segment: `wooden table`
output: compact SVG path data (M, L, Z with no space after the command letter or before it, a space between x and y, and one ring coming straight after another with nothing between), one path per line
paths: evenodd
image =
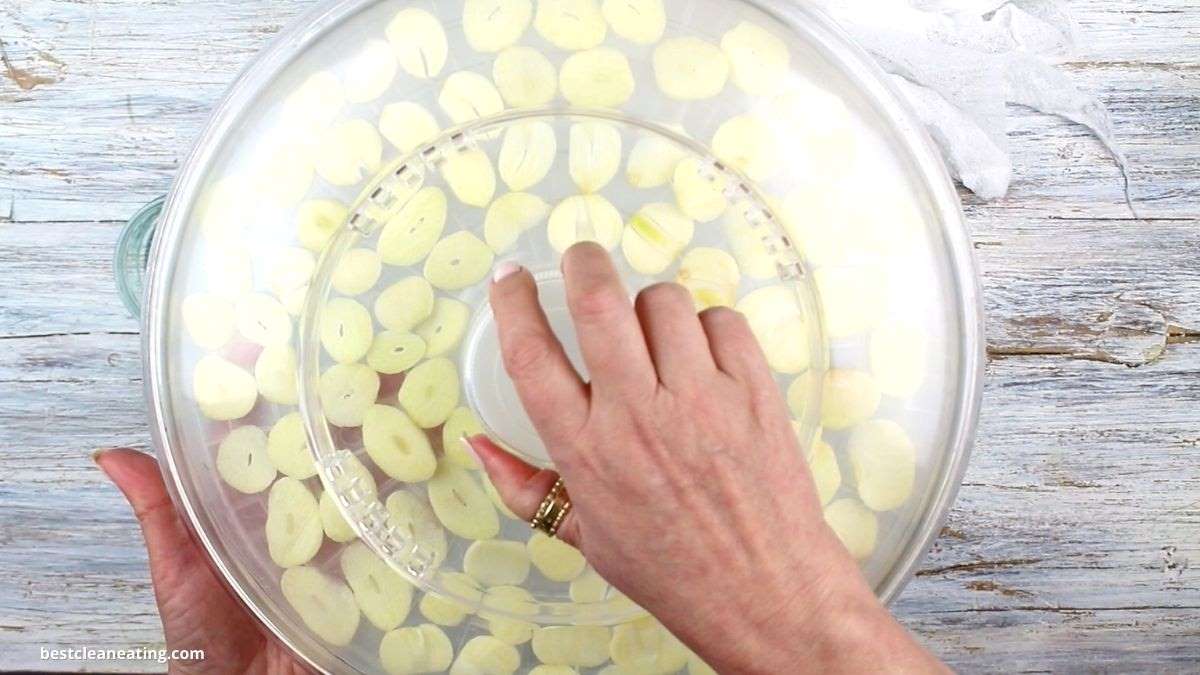
M1070 3L1081 25L1082 49L1066 70L1108 104L1130 160L1137 217L1124 204L1118 171L1086 132L1058 120L1016 111L1011 137L1017 176L1009 198L989 205L964 195L985 287L990 360L979 440L956 505L938 542L894 609L932 648L962 670L1200 670L1200 97L1200 7L1192 0L1077 0ZM163 193L211 108L240 68L309 0L8 0L0 5L0 502L0 670L161 671L158 664L46 662L39 659L39 646L131 647L162 644L139 533L125 504L88 459L97 446L148 446L137 323L126 315L114 290L109 260L123 220L149 199Z

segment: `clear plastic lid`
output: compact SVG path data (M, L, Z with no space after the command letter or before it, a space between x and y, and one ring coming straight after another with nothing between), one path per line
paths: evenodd
M541 539L504 508L460 440L464 433L484 432L535 464L550 464L502 369L486 291L495 263L511 259L534 272L547 314L580 369L558 269L561 253L576 240L595 240L611 251L631 293L658 281L679 281L700 308L726 304L746 314L786 397L830 522L883 598L893 597L934 534L961 474L974 421L981 343L973 270L954 192L929 144L871 66L819 17L789 3L707 0L667 3L644 0L473 0L437 3L344 1L325 6L279 39L230 91L169 198L152 271L148 332L148 378L159 437L177 495L198 535L234 589L285 642L322 669L397 670L418 652L432 671L493 656L524 671L546 658L552 638L528 642L543 626L605 626L571 635L564 659L579 668L635 663L619 636L642 611L596 576L574 549Z

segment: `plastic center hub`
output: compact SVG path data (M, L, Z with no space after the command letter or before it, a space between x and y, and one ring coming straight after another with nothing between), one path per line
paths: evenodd
M491 438L503 444L530 463L543 467L553 466L548 454L520 400L513 382L504 368L496 322L490 304L485 303L475 315L464 341L461 367L468 404L473 409ZM577 370L586 380L588 376L576 338L575 329L568 311L563 279L559 270L545 270L535 273L541 305L555 334L563 345L568 357Z

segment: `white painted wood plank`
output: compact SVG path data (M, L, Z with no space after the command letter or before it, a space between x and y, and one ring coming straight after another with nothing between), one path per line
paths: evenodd
M164 192L211 109L234 76L286 21L312 3L263 0L173 3L108 1L82 4L60 0L18 2L2 9L13 31L3 39L12 64L48 81L25 90L12 76L0 77L0 104L0 133L0 200L8 200L13 220L87 220L124 218L141 204ZM1200 151L1200 71L1195 68L1200 19L1187 0L1155 0L1128 12L1121 3L1096 0L1073 3L1082 27L1083 50L1069 66L1081 86L1100 95L1112 110L1118 136L1130 155L1133 190L1143 217L1193 217L1200 194L1200 166L1194 159ZM1097 143L1082 130L1055 118L1015 110L1012 125L1016 179L1010 199L990 207L1073 217L1128 218L1118 173Z
M1131 159L1139 212L1155 221L1129 221L1116 172L1086 133L1058 121L1018 111L1012 124L1017 180L1010 198L987 206L967 197L967 208L982 266L992 355L978 447L945 534L897 605L898 614L932 647L962 670L1194 670L1200 659L1200 579L1180 561L1200 561L1200 475L1197 471L1200 350L1200 248L1200 10L1188 0L1156 0L1131 6L1111 0L1072 1L1082 28L1083 48L1068 66L1082 84L1106 100ZM0 6L0 40L21 77L0 71L0 668L160 672L159 665L40 663L37 645L155 646L161 639L139 535L122 500L93 467L87 454L97 446L147 443L135 321L125 317L109 275L109 255L119 227L115 222L164 189L212 105L241 66L287 19L311 3L274 0L165 2L13 0ZM1165 328L1161 353L1135 368L1107 361L1137 361L1157 325Z

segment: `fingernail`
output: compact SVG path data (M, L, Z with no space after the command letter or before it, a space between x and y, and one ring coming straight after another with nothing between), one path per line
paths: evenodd
M98 465L101 457L106 453L117 448L101 448L92 452L91 455L92 461Z
M474 458L476 462L481 468L485 466L483 461L466 434L464 433L460 439L470 455Z
M497 283L510 276L520 271L523 268L518 264L511 261L505 261L498 264L493 275L493 283Z

